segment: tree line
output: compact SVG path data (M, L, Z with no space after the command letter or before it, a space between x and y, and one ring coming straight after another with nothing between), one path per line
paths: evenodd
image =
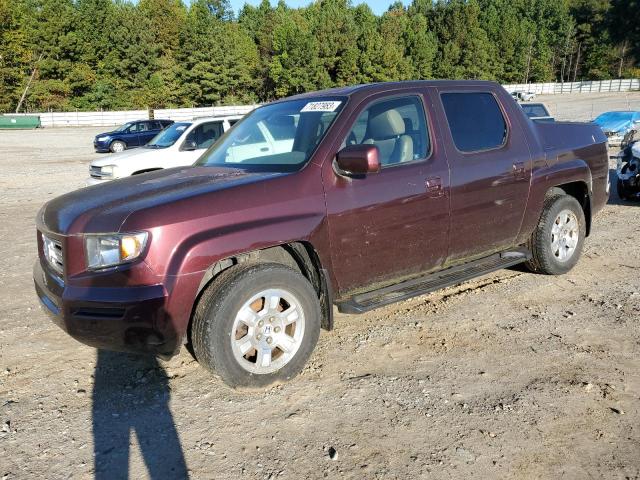
M303 8L289 8L282 0L274 7L266 0L257 6L245 5L236 17L227 0L194 0L188 5L182 0L139 0L136 4L126 0L0 0L0 111L13 111L30 82L22 109L31 111L79 109L83 110L175 107L262 102L301 92L358 83L432 78L487 79L510 83L640 77L640 2L636 0L414 0L408 6L395 2L379 17L365 4L353 5L350 0L318 0Z

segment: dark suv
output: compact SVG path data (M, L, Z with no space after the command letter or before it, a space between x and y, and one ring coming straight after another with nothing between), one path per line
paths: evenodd
M606 137L595 124L533 123L504 89L493 82L431 81L375 84L341 88L292 97L257 108L223 135L194 165L143 174L72 192L46 203L37 216L39 259L34 269L35 289L57 324L78 340L95 347L172 356L185 344L191 344L198 361L231 385L264 385L296 375L316 345L320 328L332 329L334 304L341 312L358 313L463 281L519 262L542 274L563 274L576 265L594 215L607 201L609 191Z
M166 127L174 123L172 120L160 119L155 120L140 120L128 122L112 131L99 134L94 138L94 148L96 152L120 152L126 149L142 146L148 142Z

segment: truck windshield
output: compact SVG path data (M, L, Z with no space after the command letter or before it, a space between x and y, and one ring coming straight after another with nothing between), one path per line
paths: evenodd
M175 123L160 132L143 147L146 148L167 148L173 145L181 136L184 132L191 124L187 122L181 122L179 123Z
M252 171L279 171L288 172L300 170L306 163L332 124L334 120L346 102L344 97L292 100L268 105L256 109L226 133L206 152L195 163L199 166L212 166L237 168Z

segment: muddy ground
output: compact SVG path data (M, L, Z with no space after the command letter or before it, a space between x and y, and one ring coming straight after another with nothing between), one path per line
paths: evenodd
M509 270L359 316L337 315L335 331L322 333L317 349L302 374L290 383L261 392L236 392L209 376L185 351L169 362L95 350L77 343L52 324L39 305L32 287L31 270L35 257L34 215L45 200L83 185L92 153L91 137L102 129L61 129L0 133L0 478L186 478L401 478L640 478L640 205L612 200L596 220L579 266L563 277L550 277ZM574 96L561 102L584 113L591 108L592 96Z

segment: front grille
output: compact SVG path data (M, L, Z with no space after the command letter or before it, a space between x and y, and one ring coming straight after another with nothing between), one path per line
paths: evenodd
M94 178L102 178L101 169L101 167L91 165L90 168L90 176Z
M64 257L62 244L58 241L52 239L43 234L42 236L43 242L43 253L47 262L52 269L60 274L64 274Z

